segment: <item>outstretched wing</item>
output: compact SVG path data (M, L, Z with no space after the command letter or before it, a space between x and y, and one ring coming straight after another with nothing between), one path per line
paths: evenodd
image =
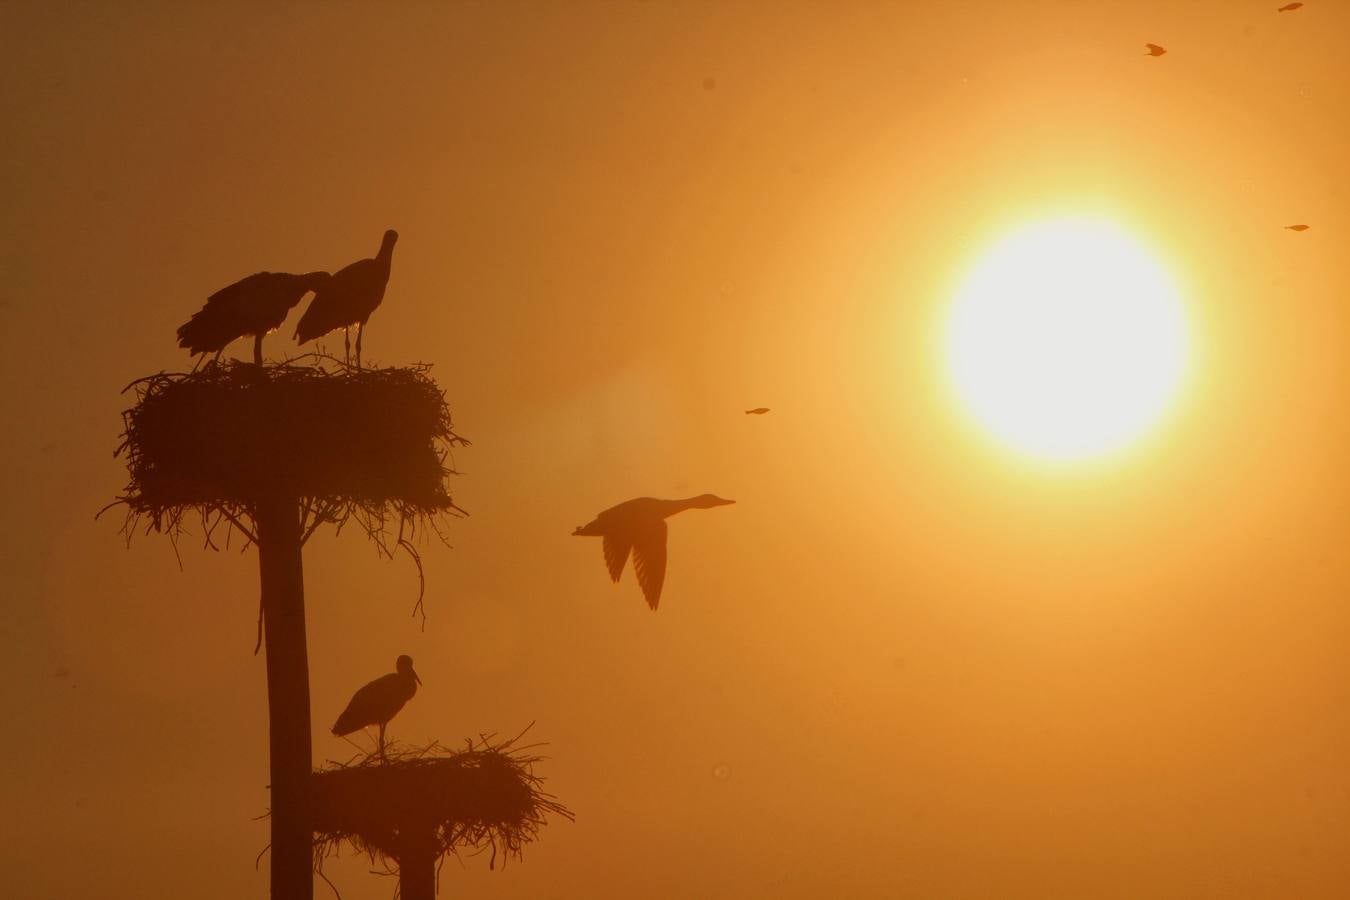
M612 581L617 583L628 559L632 546L630 541L623 537L607 534L603 538L603 548L606 566Z
M667 554L666 550L667 538L667 527L664 519L659 518L648 524L644 524L642 532L636 535L633 543L635 570L639 584L650 608L655 611L658 607L665 576Z

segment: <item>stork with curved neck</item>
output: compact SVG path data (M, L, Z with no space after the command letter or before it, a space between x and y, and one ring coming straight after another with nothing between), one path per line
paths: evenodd
M736 502L710 494L702 494L691 498L667 500L645 497L629 500L602 511L589 523L574 530L573 536L599 536L603 538L603 551L607 569L613 582L617 584L631 552L638 583L649 606L654 612L658 607L665 576L667 532L665 518L689 509L703 509L732 504Z
M398 238L397 232L391 229L384 233L379 251L375 257L359 260L334 273L326 286L319 290L297 326L295 337L300 345L339 328L344 328L344 343L348 360L351 353L349 329L354 325L359 326L356 341L356 368L361 368L362 339L367 320L382 301L391 270L393 248Z
M194 355L215 352L217 361L227 345L238 338L250 335L254 336L254 362L259 366L263 364L262 349L263 337L280 326L291 309L296 306L307 293L321 290L331 277L328 272L318 271L301 274L263 271L248 276L217 291L208 298L205 305L177 330L178 344Z

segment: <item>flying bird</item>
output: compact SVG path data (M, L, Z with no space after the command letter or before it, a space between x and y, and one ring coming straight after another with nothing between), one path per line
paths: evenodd
M1157 57L1166 53L1167 51L1164 47L1151 43L1145 43L1146 55Z
M357 691L332 728L332 733L337 736L343 736L372 725L379 726L378 749L380 756L384 757L386 725L416 693L420 680L413 668L413 661L409 655L400 655L396 662L396 671L380 677L368 683Z
M397 231L386 230L377 256L352 263L332 275L331 279L316 295L297 325L295 337L300 345L343 327L346 358L350 363L351 349L349 328L354 325L359 326L356 341L356 368L361 368L362 337L367 320L382 301L390 273L393 247L398 238Z
M1285 230L1291 230L1297 232L1302 232L1307 230L1311 227L1306 224L1294 224L1296 225L1284 226Z
M703 509L733 504L733 500L724 499L711 494L703 494L689 499L665 500L646 497L629 500L600 512L591 523L574 529L573 536L602 536L605 562L612 581L618 582L631 551L634 558L634 567L639 585L650 608L655 611L658 607L665 575L667 532L665 518L688 509Z
M752 409L746 410L744 414L751 415L762 415L770 411L770 409L766 407L760 407Z
M215 352L217 361L228 344L241 337L251 334L254 338L254 361L262 366L262 340L264 335L279 327L289 312L308 292L320 290L331 277L327 272L316 271L305 274L258 272L217 291L208 298L205 305L177 330L178 344L194 355Z
M1305 4L1301 2L1291 2L1277 9L1277 12L1292 11L1299 9Z

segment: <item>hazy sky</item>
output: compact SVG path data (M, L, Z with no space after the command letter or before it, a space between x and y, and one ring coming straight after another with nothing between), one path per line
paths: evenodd
M258 584L256 553L214 553L152 535L123 546L116 516L92 519L127 480L114 456L132 378L189 364L172 335L210 292L252 271L333 269L375 252L384 228L401 232L385 302L372 318L364 355L379 364L431 361L470 448L459 453L453 549L426 544L428 628L411 618L417 577L407 560L382 561L356 533L316 535L305 554L315 763L351 754L327 729L355 688L411 653L425 686L390 727L395 740L422 741L533 727L552 758L539 768L578 820L551 824L519 865L489 873L485 856L445 865L443 896L519 898L1334 898L1350 885L1350 666L1347 303L1350 298L1350 8L1329 0L1277 15L1278 0L942 3L0 4L0 372L7 441L0 702L10 712L0 785L0 893L17 898L266 897L266 738L264 660L252 656ZM980 249L1022 221L1059 210L1104 214L1152 246L1180 284L1196 339L1188 386L1162 427L1128 454L1074 471L1018 461L969 426L945 389L934 337L946 301ZM673 518L663 607L652 615L631 578L609 585L596 541L569 532L620 499L707 492L739 503ZM394 885L351 856L328 867L346 900L389 897ZM265 345L273 358L287 347L291 323Z

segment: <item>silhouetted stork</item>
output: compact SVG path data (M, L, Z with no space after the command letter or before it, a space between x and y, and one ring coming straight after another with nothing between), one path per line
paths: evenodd
M393 248L399 236L395 230L386 230L376 257L359 260L334 273L330 281L319 291L298 323L294 338L301 344L324 335L338 328L343 328L346 358L350 363L351 349L349 327L358 325L356 344L356 366L360 369L362 340L365 325L369 317L382 301L390 273Z
M312 272L305 274L258 272L221 289L210 296L203 308L177 329L178 344L194 355L216 352L216 360L230 342L247 335L254 335L254 361L262 366L262 337L281 325L289 311L310 291L318 291L332 277L326 272Z
M713 507L732 504L736 501L721 498L711 494L703 494L695 497L678 500L666 500L643 497L626 501L603 511L591 522L574 530L573 536L601 536L606 566L613 582L618 582L631 551L638 582L649 606L654 612L658 607L666 569L667 517L688 509Z
M413 661L409 655L400 655L396 662L396 671L380 677L368 683L357 691L332 728L332 733L337 736L343 736L372 725L379 726L378 749L380 756L384 757L385 729L387 724L415 694L421 682L413 668Z

